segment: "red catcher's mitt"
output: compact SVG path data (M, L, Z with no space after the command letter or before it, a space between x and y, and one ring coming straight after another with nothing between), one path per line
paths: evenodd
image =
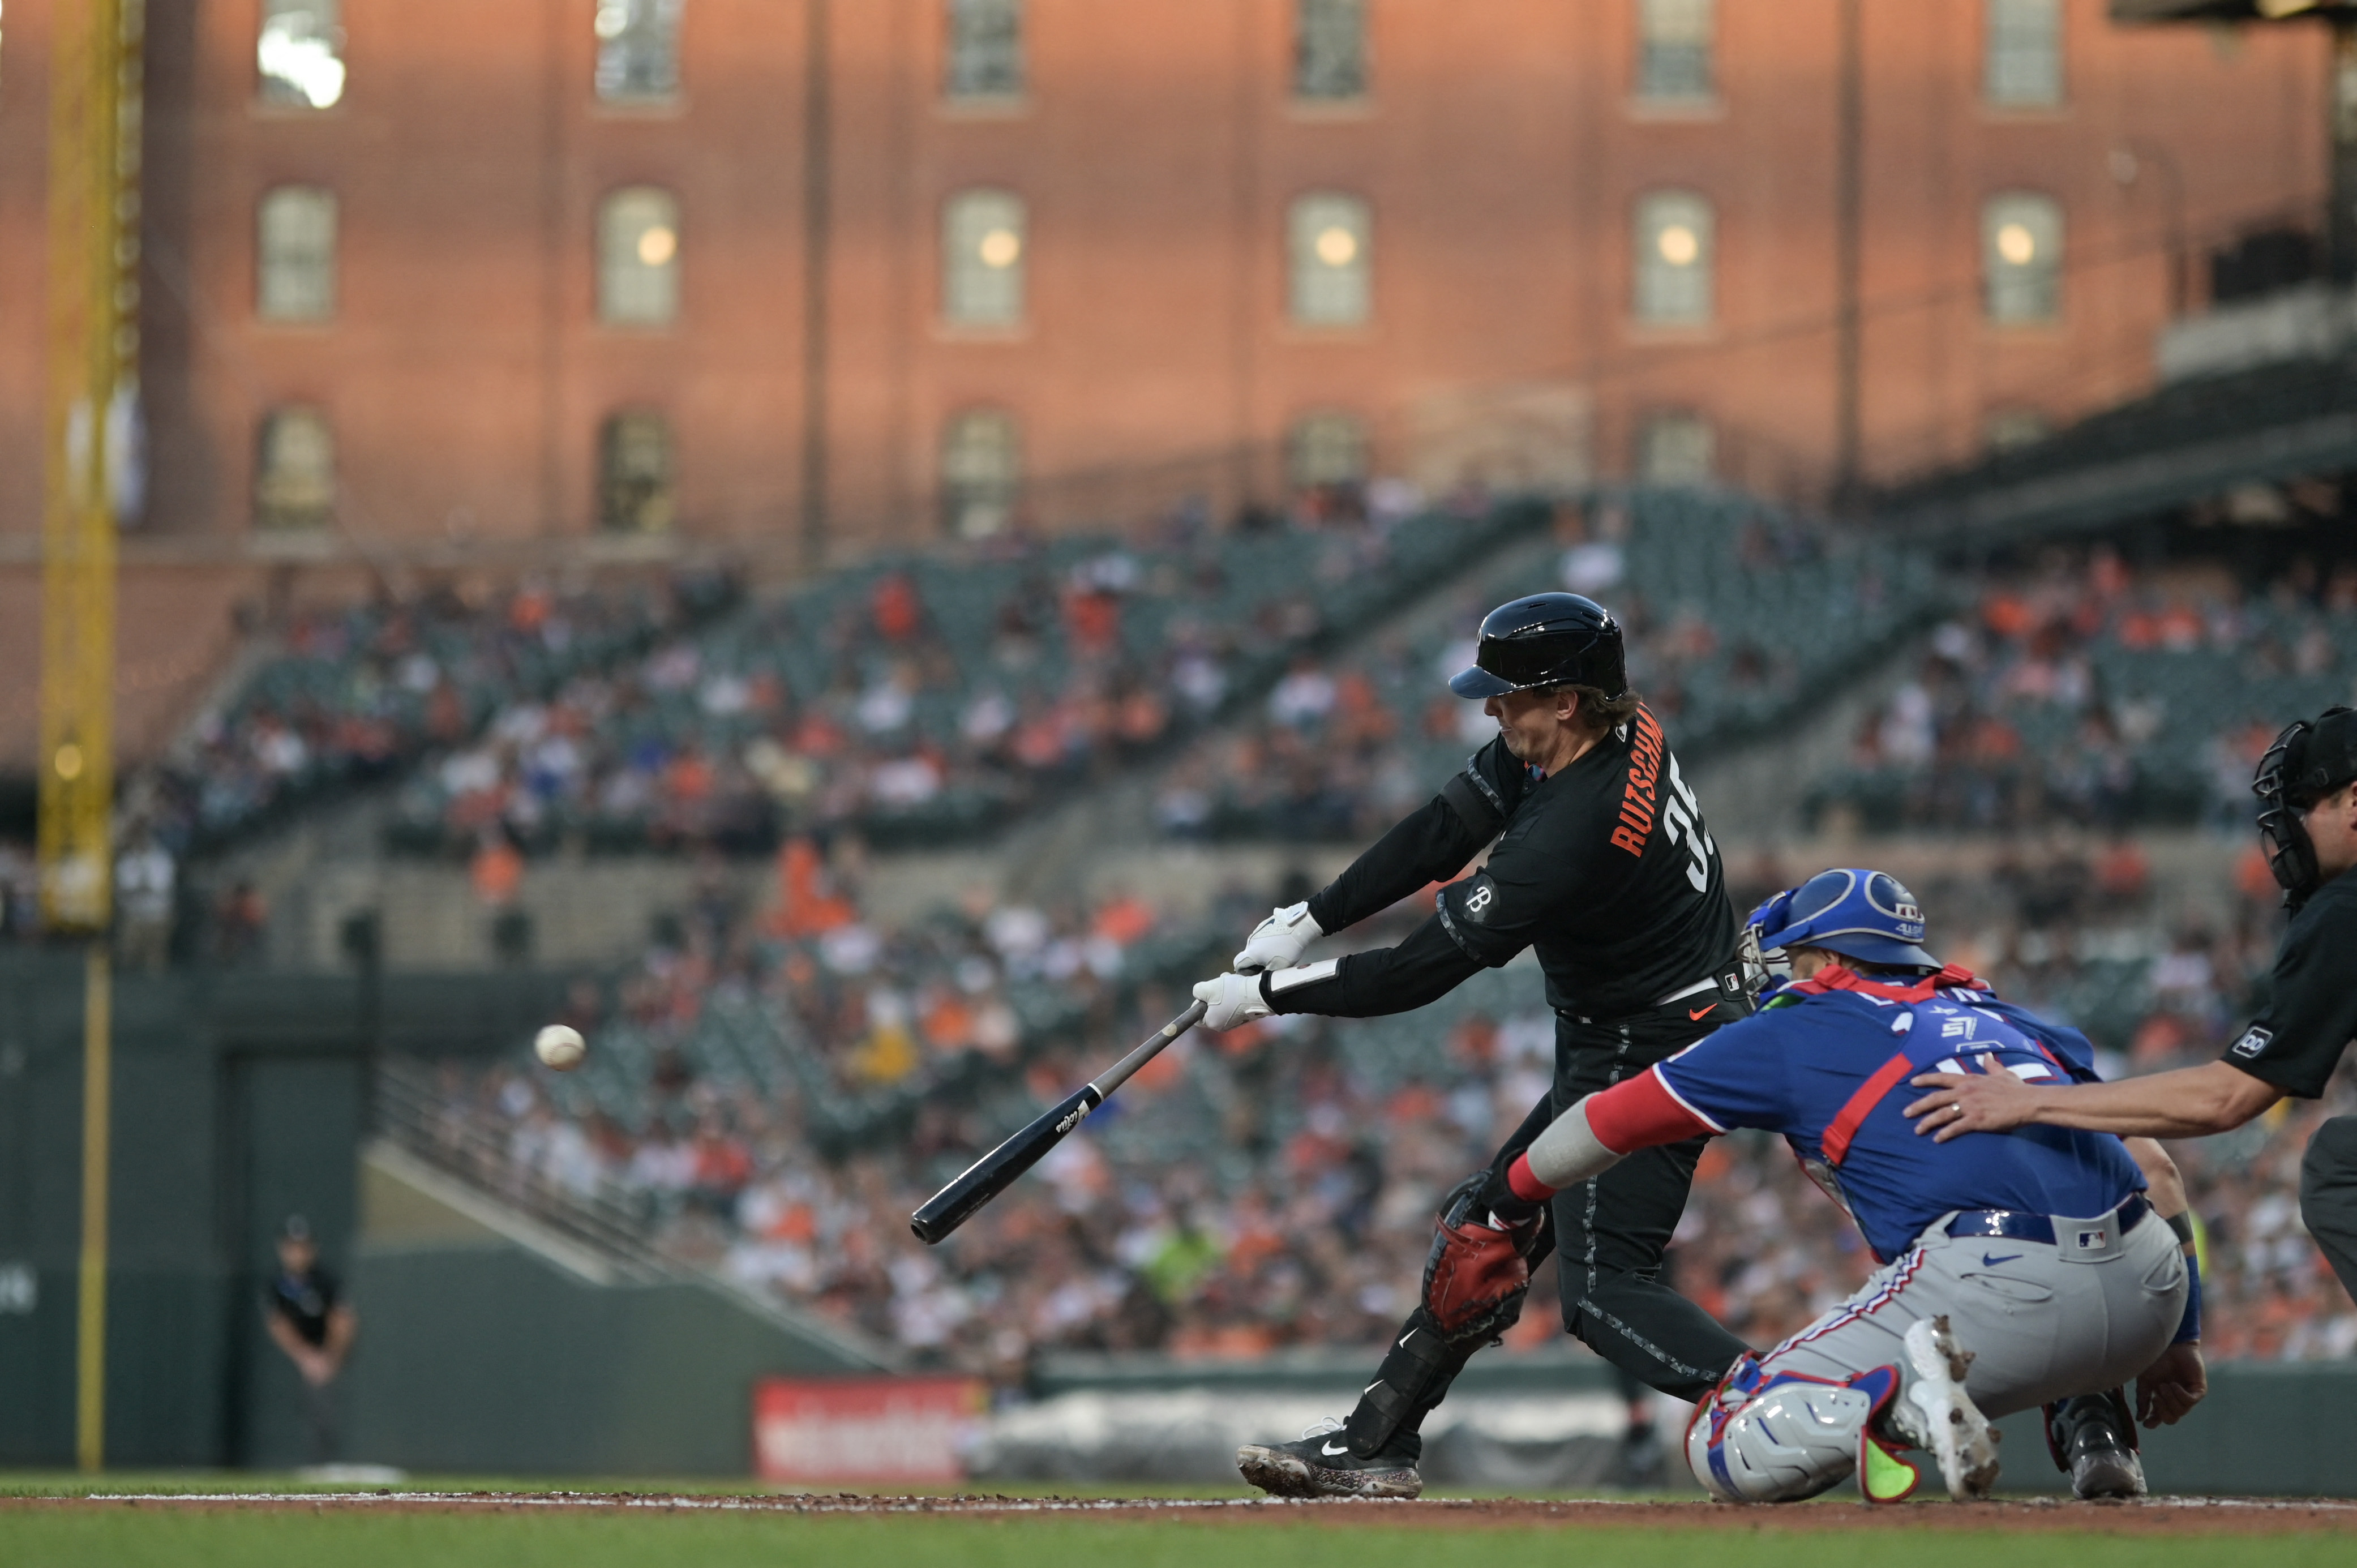
M1478 1200L1484 1176L1476 1176L1452 1192L1445 1205L1424 1274L1422 1305L1442 1335L1451 1342L1498 1337L1516 1323L1531 1280L1527 1250L1535 1238L1539 1219L1505 1230L1483 1222L1491 1217Z

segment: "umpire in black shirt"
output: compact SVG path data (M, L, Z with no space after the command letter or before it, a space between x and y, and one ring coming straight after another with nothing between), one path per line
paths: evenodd
M1229 973L1195 988L1214 1030L1276 1012L1366 1017L1424 1006L1475 973L1534 948L1557 1020L1555 1082L1491 1165L1449 1195L1422 1295L1349 1420L1279 1446L1247 1445L1238 1464L1252 1483L1281 1495L1416 1496L1421 1423L1471 1354L1515 1322L1533 1263L1555 1250L1566 1328L1643 1383L1690 1401L1707 1393L1747 1347L1658 1278L1704 1140L1641 1152L1596 1180L1556 1195L1550 1215L1513 1198L1503 1169L1564 1108L1659 1061L1750 1011L1719 856L1656 719L1628 690L1621 628L1599 605L1566 593L1512 600L1483 619L1476 664L1449 682L1458 695L1483 701L1501 731L1429 804L1399 823L1318 895L1262 922ZM1305 947L1461 870L1495 839L1482 871L1442 888L1432 917L1400 945L1299 966Z
M317 1246L307 1219L293 1214L282 1224L275 1241L280 1268L264 1291L263 1306L267 1333L297 1370L305 1388L305 1413L311 1463L321 1466L334 1458L336 1434L333 1386L350 1351L357 1332L357 1315L332 1275L319 1264Z
M2106 1084L2037 1089L2007 1075L1924 1075L1912 1081L1937 1090L1907 1108L1923 1130L1943 1140L1975 1132L2001 1132L2030 1122L2165 1138L2205 1136L2240 1126L2286 1097L2319 1098L2357 1028L2357 713L2339 706L2287 727L2261 760L2254 784L2264 849L2293 914L2276 957L2271 1000L2219 1062ZM2357 1295L2357 1117L2335 1117L2319 1126L2302 1162L2301 1218L2346 1288Z

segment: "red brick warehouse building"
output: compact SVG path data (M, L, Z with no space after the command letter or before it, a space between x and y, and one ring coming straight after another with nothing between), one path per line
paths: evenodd
M1374 470L1439 483L1650 472L1819 492L1844 469L1872 478L1973 454L1989 438L2109 402L2149 382L2152 341L2204 246L2321 202L2327 46L2320 29L2122 27L2093 0L149 0L144 377L153 482L129 564L411 554L650 533L786 548L816 528L835 550L999 525L1019 505L1049 527L1205 488L1226 501L1299 478ZM47 0L18 0L0 55L0 297L38 297ZM22 559L39 525L40 316L12 311L0 367L0 544Z

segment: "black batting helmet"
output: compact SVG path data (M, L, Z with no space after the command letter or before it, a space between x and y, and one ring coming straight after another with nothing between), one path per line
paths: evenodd
M1481 622L1475 666L1454 675L1448 684L1459 696L1481 700L1509 692L1577 685L1595 688L1610 700L1627 694L1623 638L1620 624L1605 607L1581 596L1557 592L1518 598L1491 610Z

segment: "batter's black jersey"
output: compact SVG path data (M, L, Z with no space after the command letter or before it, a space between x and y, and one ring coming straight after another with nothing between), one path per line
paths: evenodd
M2344 873L2315 892L2289 922L2274 967L2272 996L2249 1028L2228 1047L2224 1060L2290 1095L2311 1099L2320 1097L2352 1036L2357 1036L2357 873Z
M1363 1016L1407 1010L1433 1000L1482 967L1501 966L1526 947L1534 948L1546 979L1548 1004L1563 1012L1600 1020L1636 1015L1714 975L1733 960L1738 932L1718 854L1655 718L1641 706L1633 720L1614 729L1561 773L1541 778L1492 739L1431 803L1401 822L1309 902L1321 929L1337 932L1433 882L1456 875L1491 837L1501 834L1480 874L1442 888L1434 917L1400 946L1352 955L1293 975L1284 989L1266 980L1263 990L1276 1011Z

